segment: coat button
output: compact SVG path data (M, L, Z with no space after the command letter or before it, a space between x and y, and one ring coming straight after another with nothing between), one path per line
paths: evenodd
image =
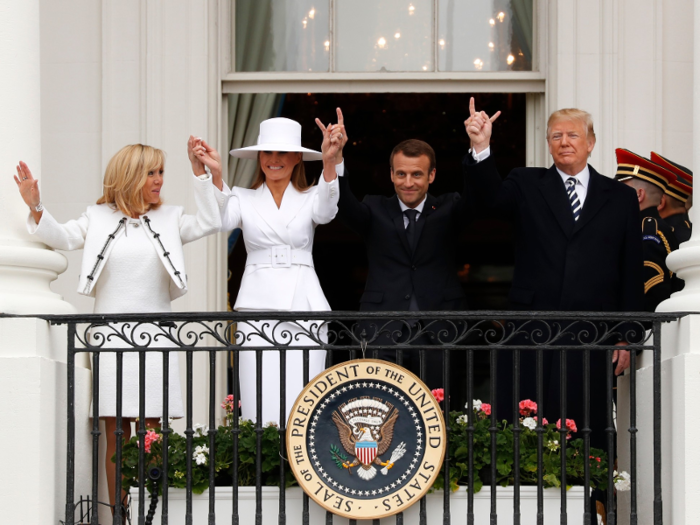
M410 294L408 295L406 295L405 298L406 300L410 300L410 296L411 298Z

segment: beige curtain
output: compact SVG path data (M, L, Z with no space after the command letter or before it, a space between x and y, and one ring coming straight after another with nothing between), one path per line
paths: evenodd
M532 63L533 27L533 0L511 0L511 7L514 20L513 27L513 34L520 44L521 49L527 62Z
M236 71L267 71L273 69L275 57L271 38L272 0L239 0L235 3ZM256 144L258 135L260 122L277 114L282 95L266 93L257 94L246 93L229 95L229 150ZM228 184L248 188L252 182L255 173L256 161L240 159L229 156Z
M229 94L229 101L230 145L229 150L256 144L259 132L259 126L262 121L277 115L282 95L268 93L252 94ZM240 159L229 155L228 185L249 188L254 178L257 161L249 159Z

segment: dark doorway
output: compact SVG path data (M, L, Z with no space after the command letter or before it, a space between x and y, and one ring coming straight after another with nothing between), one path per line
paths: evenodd
M389 155L395 145L406 138L417 138L426 141L436 150L437 174L430 191L435 195L460 190L462 183L461 160L470 147L463 122L469 115L469 94L410 93L324 94L285 94L276 115L294 119L302 124L302 142L305 147L320 150L322 135L313 120L318 116L324 123L336 122L336 106L343 110L346 128L350 139L344 151L346 168L352 173L352 189L360 200L367 194L391 195L394 191L390 178ZM495 217L484 217L476 219L455 242L459 244L458 271L471 310L504 310L508 308L507 295L512 280L513 258L511 226ZM314 246L315 269L332 310L357 310L366 279L367 265L363 241L336 219L331 223L317 228ZM525 165L526 107L526 94L477 94L475 98L477 107L490 115L501 109L503 115L495 122L492 150L502 176L507 175L512 168ZM229 283L230 305L235 303L246 259L244 244L239 238L229 256L230 279ZM475 394L485 400L488 395L488 355L477 356L475 374L479 379ZM306 171L309 178L318 179L322 170L321 162L306 162Z
M313 121L317 116L325 123L336 121L335 107L341 107L350 139L344 151L346 168L352 172L352 188L359 199L368 194L391 195L394 191L389 176L389 154L396 143L409 138L423 139L434 147L437 159L437 175L430 191L436 195L461 189L461 161L469 146L463 122L468 117L469 94L412 93L408 94L370 93L366 94L289 94L284 96L278 115L296 120L302 124L304 146L320 150L321 133ZM474 221L460 239L454 239L459 245L459 274L471 309L507 309L507 295L512 276L513 256L510 227L496 217L483 217ZM364 286L367 266L364 247L360 238L337 220L317 229L314 247L315 267L328 300L333 310L357 310ZM477 108L492 114L501 109L503 115L495 122L492 149L503 177L513 168L525 165L525 141L526 115L524 94L479 94L475 96ZM230 303L234 305L245 262L245 250L242 242L237 241L229 259L231 278L229 283ZM309 178L318 179L322 168L320 162L307 162L306 169Z

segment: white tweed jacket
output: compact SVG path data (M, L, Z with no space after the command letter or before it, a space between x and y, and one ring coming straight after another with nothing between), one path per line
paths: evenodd
M198 210L196 215L187 215L181 206L164 205L139 217L141 224L145 229L161 261L171 277L170 288L171 301L187 293L187 278L184 261L183 245L218 231L221 226L221 216L210 177L203 178L194 177L194 195ZM28 231L50 247L62 250L84 249L78 292L84 295L95 297L95 284L99 278L116 240L123 235L128 217L106 204L89 206L79 219L61 224L45 209L38 226L30 214L27 221Z

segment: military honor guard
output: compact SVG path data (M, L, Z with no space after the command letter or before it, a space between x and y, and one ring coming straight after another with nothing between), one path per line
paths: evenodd
M672 229L679 243L683 243L690 239L692 227L686 208L689 200L692 195L692 171L665 158L657 153L651 151L651 161L663 167L675 176L675 180L669 183L658 209L661 217Z
M682 283L666 266L666 256L678 247L678 242L671 227L661 217L657 208L661 203L664 196L671 183L676 181L676 176L665 168L628 150L619 148L616 153L618 163L616 179L635 189L640 207L644 262L644 306L646 311L655 311L658 304L682 287Z

